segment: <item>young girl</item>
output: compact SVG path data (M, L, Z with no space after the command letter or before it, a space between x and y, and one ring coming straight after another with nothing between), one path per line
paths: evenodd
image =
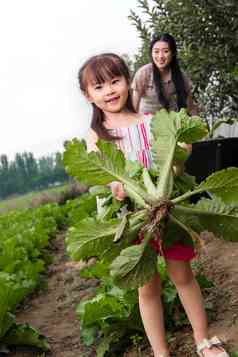
M181 71L177 57L177 47L175 39L170 35L166 33L162 33L152 39L150 46L150 53L151 63L142 66L136 73L132 84L133 92L133 99L134 107L139 111L143 113L147 112L154 113L163 107L164 109L178 111L182 108L187 108L189 115L197 115L198 109L193 100L192 95L192 83L185 73Z
M130 80L128 68L122 59L115 54L105 53L91 58L83 65L79 72L79 81L81 90L92 105L93 109L92 121L87 140L89 150L96 150L96 143L99 138L115 142L124 153L126 158L139 161L146 167L150 167L151 163L150 142L150 116L137 114L133 107L129 90ZM228 357L217 338L208 340L207 321L200 290L191 270L190 261L194 256L193 248L177 244L164 252L164 256L170 278L175 284L181 300L192 326L198 355L202 357ZM147 336L151 344L155 357L169 357L169 351L164 330L163 311L161 303L161 287L159 274L157 274L144 286L139 289L139 303L141 315ZM115 182L111 185L114 196L120 200L124 200L125 194L121 183Z

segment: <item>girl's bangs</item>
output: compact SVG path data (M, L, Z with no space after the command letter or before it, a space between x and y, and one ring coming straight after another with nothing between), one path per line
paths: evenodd
M123 64L116 58L109 57L106 57L102 58L97 58L85 68L84 75L84 80L88 83L103 83L106 81L118 76L124 76L127 78Z

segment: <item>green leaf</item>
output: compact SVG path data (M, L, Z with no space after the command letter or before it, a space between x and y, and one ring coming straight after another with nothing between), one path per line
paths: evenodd
M93 186L89 188L89 192L91 195L92 196L104 196L111 193L111 192L110 188L106 187L105 185L105 187L98 185L94 186ZM82 196L83 195L79 196L82 197Z
M97 208L96 206L97 213L96 211L96 216L100 221L107 220L108 220L115 217L121 208L124 203L124 202L116 200L113 196L111 192L105 196L97 197L96 196Z
M169 138L170 140L170 137L174 138L176 134L177 129L176 127L176 123L177 113L173 111L168 112L164 109L160 109L162 110L156 112L151 122L151 126L154 139L154 140L158 141L157 138L159 138L164 141Z
M95 341L97 334L98 328L95 326L91 326L89 327L85 327L80 329L80 338L86 346L88 346L92 345Z
M96 323L101 325L102 321L106 322L109 319L122 318L128 317L128 312L126 307L121 302L117 297L106 295L102 293L89 300L81 302L77 307L76 311L77 315L80 319L82 325L88 327Z
M69 225L74 225L72 226L79 224L79 222L89 216L97 214L96 213L96 197L91 194L87 193L82 195L78 198L72 201L68 201L65 206L65 210L67 213Z
M155 158L158 163L158 167L160 174L157 190L157 197L159 198L163 197L168 199L171 195L173 186L172 171L173 163L176 155L181 157L181 153L184 153L182 149L177 146L178 142L184 142L189 144L195 141L199 140L207 134L207 131L205 126L201 119L197 117L189 117L183 109L178 112L168 112L163 109L156 113L151 123L154 140L152 147L152 149L155 155ZM182 157L183 161L186 157Z
M238 207L238 203L236 204L227 204L222 200L218 197L218 198L209 199L205 198L203 198L197 202L198 203L194 206L198 209L214 213L231 215L234 216L238 216L238 210L237 212Z
M81 269L79 273L80 277L88 279L91 278L96 278L101 279L104 277L109 275L109 271L108 264L106 264L101 261L97 261L94 265L86 266L85 267Z
M136 238L139 230L143 224L145 215L144 211L137 212L130 216L129 223L126 227L125 237L116 243L112 242L120 224L120 219L111 219L107 221L99 221L94 218L89 218L82 220L78 226L70 228L67 233L66 240L67 253L75 260L87 260L91 257L97 257L109 261L112 259L133 240Z
M176 112L168 112L163 109L156 113L151 122L151 126L154 139L152 145L152 150L154 154L154 159L158 167L160 174L159 181L157 187L157 198L169 198L171 194L172 183L173 181L172 174L172 170L174 154L177 142L176 137Z
M113 237L115 236L120 220L114 219L104 222L96 220L92 218L88 218L81 221L79 227L71 227L68 232L66 239L67 251L74 260L86 260L93 256L97 256L99 257L103 255L107 249L116 248L116 246L113 242Z
M148 193L149 194L153 197L156 198L157 193L156 188L150 176L148 169L144 168L143 171L142 175L144 183L145 186Z
M147 244L140 243L142 244L132 246L125 249L121 251L120 255L113 261L110 267L110 271L114 281L117 286L124 288L137 288L143 285L150 280L157 271L157 256L154 250Z
M64 156L64 162L66 171L72 176L78 179L80 182L91 185L104 185L109 183L118 179L118 176L124 175L125 161L123 153L117 149L115 145L111 143L103 142L97 144L100 150L100 151L87 153L87 151L85 142L74 139L70 142L68 142Z
M142 195L138 194L138 192L137 192L133 189L131 185L124 185L124 188L126 193L135 203L138 207L140 207L144 208L149 207L146 203L144 199L143 198L144 194Z
M232 204L232 203L236 204L238 201L238 191L237 189L233 191L231 190L222 190L221 192L217 191L214 195L212 192L211 196L213 197L217 197L221 198L224 203L228 204Z
M84 142L75 139L68 143L64 155L64 162L66 170L70 176L74 177L82 183L90 185L103 185L108 184L114 181L119 181L123 183L126 191L128 191L136 196L140 197L140 203L144 208L146 205L145 201L149 198L147 193L136 183L136 181L130 178L125 169L125 159L123 153L117 149L116 145L110 142L105 142L100 140L96 143L100 151L88 153Z
M118 338L116 332L115 332L110 335L102 339L97 347L96 352L96 357L104 357L106 353L110 351L110 346L113 341L114 343L114 339L118 340Z
M193 237L190 233L188 229L188 224L179 217L175 217L181 222L175 222L175 221L171 219L172 214L174 217L173 210L171 214L171 215L170 215L164 230L162 234L163 246L164 249L171 247L174 243L178 242L178 240L183 242L183 244L191 246L193 245Z
M181 147L178 145L177 144L174 156L175 163L177 161L181 162L185 162L188 158L189 156L189 152L185 149Z
M47 351L49 350L49 346L45 337L38 332L38 331L27 324L22 325L18 324L17 324L12 328L10 329L3 339L2 342L8 345L27 345L37 347L43 350L43 351Z
M124 239L125 241L125 236L129 244L136 240L138 236L140 230L145 223L145 222L148 218L148 214L145 210L141 210L129 215L128 223L130 224L126 225L124 235Z
M106 259L107 261L108 262L112 260L116 257L116 252L119 256L121 250L126 248L127 247L136 240L137 240L139 232L144 225L147 218L148 214L145 210L141 210L129 215L128 223L125 227L124 233L123 235L123 239L122 239L115 243L113 247L109 247L104 253L102 257L102 259Z
M174 217L171 213L169 216L169 217L173 223L179 227L189 235L191 239L194 243L198 243L200 242L200 238L199 234L195 231L188 225L187 225L183 222Z
M186 109L181 109L179 113L177 113L177 119L179 123L179 127L177 135L178 139L179 142L183 142L189 144L191 144L202 139L202 138L206 137L208 133L207 128L203 121L198 116L194 116L192 117L188 116L185 110Z
M189 191L186 193L172 200L173 203L178 203L183 201L194 195L202 192L207 191L211 194L215 194L215 196L222 198L223 201L229 203L234 203L238 202L238 193L237 195L238 187L238 168L234 167L229 168L218 171L207 177L205 181L201 182L193 191ZM233 194L233 199L231 198Z
M125 214L122 218L122 219L117 229L115 236L113 240L114 243L120 240L123 234L125 229L128 222L127 214Z
M233 194L237 192L238 192L238 168L236 167L231 167L226 169L218 171L211 175L197 187L196 191L208 191L215 194L220 197L225 196L231 193Z
M196 189L195 188L196 186L195 177L187 174L187 173L182 174L184 175L175 176L174 181L174 186L175 190L179 192L179 194L183 194L190 190Z
M0 339L2 342L2 339L7 332L13 325L15 322L15 316L9 312L6 312L5 314L1 316L0 325ZM4 306L8 307L7 304ZM1 303L2 304L3 304L2 300Z
M228 241L238 241L238 217L230 214L224 209L214 209L214 202L211 200L207 200L202 203L187 207L177 206L171 210L173 215L180 220L185 224L188 225L197 232L199 233L205 230L213 232L218 238L222 238ZM216 202L215 206L218 204Z
M108 336L106 336L102 339L97 347L96 352L97 353L96 357L104 357L106 353L106 352L110 352L110 346L114 343L120 340L121 337L125 334L126 330L127 329L122 329L120 330L115 331L111 332Z
M140 163L136 161L126 160L126 163L125 170L129 177L133 178L134 177L140 177L141 175L142 170L143 172L143 167Z

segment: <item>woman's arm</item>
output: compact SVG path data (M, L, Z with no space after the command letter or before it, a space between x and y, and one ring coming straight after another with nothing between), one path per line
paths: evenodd
M133 90L132 94L132 98L133 106L137 113L139 110L140 102L141 98L140 94L137 92L139 91Z
M135 75L131 84L132 94L132 100L134 108L138 113L139 110L141 98L145 95L145 89L148 83L148 79L151 72L151 64L147 64L138 69Z
M189 77L183 72L182 71L186 91L187 93L187 110L189 115L191 116L195 116L199 115L199 108L198 104L194 101L193 94L193 83Z
M200 115L199 114L199 108L197 103L195 103L191 92L188 93L187 102L187 107L189 115L194 116Z

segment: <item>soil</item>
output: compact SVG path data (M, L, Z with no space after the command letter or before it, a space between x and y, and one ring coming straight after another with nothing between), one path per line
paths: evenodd
M49 266L47 279L48 283L44 289L40 290L27 301L17 314L18 322L27 322L41 331L47 338L50 345L51 351L45 354L28 350L15 350L10 353L9 357L96 357L95 349L83 346L80 342L79 322L76 317L75 308L78 302L91 296L95 287L99 283L95 280L88 280L79 278L79 271L85 264L70 262L65 255L64 242L64 236L62 232L53 242L53 248L54 262ZM233 352L238 350L238 243L226 242L215 238L210 235L205 235L206 244L199 260L199 265L207 278L215 284L209 294L205 294L205 302L211 309L209 315L210 322L209 327L210 336L217 335L225 342L229 351ZM191 329L187 327L175 333L170 339L171 353L172 357L195 357ZM146 357L153 356L150 349L147 345L142 347L141 354L134 350L126 351L123 357Z

